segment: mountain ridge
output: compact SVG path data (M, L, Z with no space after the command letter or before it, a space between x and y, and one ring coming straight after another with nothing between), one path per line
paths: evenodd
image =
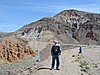
M69 57L73 58L72 54L74 53L76 57L78 52L78 47L77 49L73 49L75 44L75 47L83 46L89 48L89 51L88 53L86 52L82 52L87 54L90 59L89 55L90 56L92 56L91 58L93 58L95 59L96 54L98 54L97 58L99 61L99 48L95 49L93 49L97 47L96 45L100 45L100 14L94 14L92 13L75 10L65 10L57 14L52 17L44 17L41 19L37 21L26 25L14 32L10 33L1 32L0 35L0 60L6 62L8 62L12 65L8 67L5 66L10 65L8 64L6 65L4 62L3 66L0 61L1 66L0 69L0 74L6 75L7 73L11 71L11 75L14 75L14 70L12 69L15 69L15 73L17 73L16 70L20 71L25 70L24 74L27 74L27 70L31 71L31 69L29 68L33 63L34 68L33 66L34 69L38 68L36 64L36 63L40 62L42 63L41 59L48 57L50 52L51 47L54 43L55 40L60 42L62 51L65 50L69 50L70 47L72 49L71 56ZM65 59L67 54L70 55L70 51L66 51L64 57ZM95 51L95 57L94 55L90 55L89 54L94 54ZM84 48L84 51L88 51ZM94 52L91 52L91 49L93 50L92 51ZM93 44L93 48L92 48L89 47L92 47ZM23 59L23 62L19 62L22 61ZM14 64L12 63L13 61L14 63ZM1 68L3 67L4 69ZM19 70L17 69L20 68ZM44 71L43 73L45 74ZM72 51L76 51L74 52ZM26 57L27 55L27 59ZM99 63L98 65L100 65ZM26 65L26 69L25 67ZM99 70L98 72L100 72ZM20 74L22 75L22 73ZM87 60L87 57L86 58ZM17 62L19 63L16 63ZM17 65L14 65L15 64ZM66 65L67 67L67 64ZM48 74L48 71L47 72ZM55 72L54 73L55 75ZM6 74L3 74L4 73Z
M100 43L97 42L100 41L100 39L96 36L99 36L100 38L100 35L97 33L100 33L99 30L100 32L100 14L93 13L82 11L77 10L73 9L69 9L71 10L64 10L57 14L52 17L44 17L41 19L35 22L33 22L24 26L11 34L11 35L4 35L4 37L6 36L10 36L19 37L19 38L24 36L26 35L30 35L30 33L35 31L37 30L40 34L42 30L43 31L44 31L48 30L52 32L55 32L57 34L62 34L62 33L66 34L66 33L68 34L74 39L81 43L85 44L89 44L89 42L85 43L87 42L82 42L84 41L88 39L89 40L91 40L95 42L96 43L91 43L94 44L100 44ZM83 37L84 35L84 40L82 39L83 40L79 39L79 38ZM82 32L80 34L80 31L84 31ZM92 32L94 33L91 33Z

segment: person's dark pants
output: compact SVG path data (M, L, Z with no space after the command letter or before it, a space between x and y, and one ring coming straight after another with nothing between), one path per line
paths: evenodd
M58 55L56 56L52 56L52 67L50 68L54 68L55 64L55 59L56 61L56 69L58 69L60 64L59 60L59 56Z

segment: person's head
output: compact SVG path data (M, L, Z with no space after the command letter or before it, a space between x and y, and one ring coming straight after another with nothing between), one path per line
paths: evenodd
M60 43L57 41L53 42L55 43L55 46L60 46Z

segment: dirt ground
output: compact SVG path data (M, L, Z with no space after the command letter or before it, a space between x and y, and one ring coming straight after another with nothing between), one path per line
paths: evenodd
M51 64L51 57L50 57L47 59L39 63L40 64L42 65L38 68L38 69L36 73L32 75L100 75L100 47L94 46L91 47L83 48L83 54L78 56L79 48L70 49L62 52L60 58L60 63L61 61L60 66L60 70L55 70L57 69L50 70Z

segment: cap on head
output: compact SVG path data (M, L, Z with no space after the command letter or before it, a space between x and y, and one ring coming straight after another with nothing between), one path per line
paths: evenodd
M57 43L59 42L56 40L54 40L55 45Z
M60 45L59 41L55 40L54 42L56 46L60 46Z

